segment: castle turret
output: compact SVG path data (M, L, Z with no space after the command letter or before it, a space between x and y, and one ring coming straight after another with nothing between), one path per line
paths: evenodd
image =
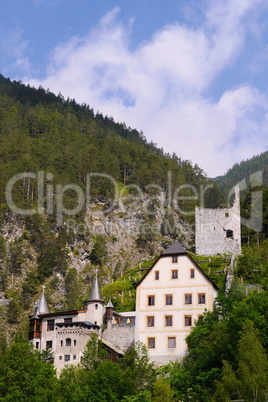
M39 341L41 340L42 322L40 315L41 314L45 314L49 313L47 304L44 292L45 286L43 286L43 290L39 300L38 301L35 306L34 314L30 317L30 330L29 339L34 345L36 349L40 349L41 342Z
M106 311L105 312L105 318L106 322L107 322L111 321L113 317L114 307L111 301L110 299L105 307Z
M99 326L103 324L104 308L104 302L101 297L99 288L97 272L96 271L96 275L90 295L89 299L86 302L87 313L87 317L88 321Z

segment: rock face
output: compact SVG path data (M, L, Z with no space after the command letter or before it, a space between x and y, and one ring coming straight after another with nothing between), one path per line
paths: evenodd
M170 236L162 233L162 228L165 223L165 214L160 208L154 210L152 215L141 212L140 205L137 201L127 204L123 211L119 209L115 209L107 213L104 208L93 205L87 212L83 224L76 225L74 221L67 221L68 229L75 234L75 241L69 254L71 258L71 263L80 273L90 262L91 254L96 238L102 238L105 243L107 251L106 261L102 263L107 266L106 272L112 274L117 270L122 274L126 268L135 266L140 262L150 259L161 251L163 247L162 242L169 241ZM174 226L168 229L189 247L193 234L191 226L181 220L179 216L173 211L173 217Z
M5 257L1 259L0 293L1 305L5 304L11 295L11 300L15 290L21 299L17 305L24 304L23 309L27 309L41 284L50 282L48 289L51 289L50 301L57 308L63 308L65 303L66 283L66 275L71 268L76 268L81 286L80 292L87 293L95 273L96 268L100 269L99 276L102 285L109 283L123 275L125 271L144 261L148 261L161 252L166 245L172 242L175 235L188 249L191 243L193 232L191 225L182 221L179 215L172 211L172 228L167 224L167 212L157 205L151 209L149 214L144 207L144 201L136 200L126 196L124 200L124 206L117 206L108 212L105 205L95 203L90 206L83 216L66 219L63 228L58 228L45 216L37 216L34 224L15 214L7 213L3 221L1 235L5 250ZM62 263L61 254L67 255ZM162 229L168 226L167 233Z

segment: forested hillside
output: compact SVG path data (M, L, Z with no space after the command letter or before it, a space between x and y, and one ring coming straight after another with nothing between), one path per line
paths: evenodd
M202 170L188 161L183 161L176 154L170 155L148 142L142 133L97 112L87 105L79 105L72 99L65 100L61 94L57 96L42 88L36 89L0 76L0 189L1 205L0 220L1 224L0 243L0 311L3 327L9 332L27 324L27 317L44 283L47 287L46 293L51 310L81 307L90 290L97 267L105 298L113 296L115 306L122 309L133 308L135 301L134 283L141 276L137 272L147 260L151 260L175 239L180 240L188 249L194 246L194 207L202 202L199 196L193 197L193 188L201 191L209 182ZM219 190L215 186L205 194L205 202L217 206L220 201ZM180 205L171 204L173 192L181 186ZM90 195L88 191L88 175L93 173L95 177L90 177ZM126 273L127 284L120 280ZM118 279L119 283L113 287L111 283ZM181 196L191 197L183 200Z
M217 177L213 179L218 185L221 191L226 194L234 185L236 185L245 179L247 184L250 184L250 180L251 176L252 175L258 172L262 172L262 181L264 185L268 186L268 151L251 158L251 159L235 164L232 168L229 169L225 175ZM250 185L254 185L254 182Z
M225 177L214 179L220 184L207 189L203 198L193 197L193 188L199 191L212 184L198 166L182 160L175 154L169 155L147 141L143 134L93 110L88 106L53 94L43 88L35 89L0 76L0 193L1 198L0 269L0 400L80 401L85 400L122 401L226 401L234 398L252 401L257 393L262 401L268 388L267 369L268 254L267 249L268 201L266 153L232 168ZM225 295L225 275L231 259L225 255L211 258L193 255L202 264L202 268L220 288L216 310L201 317L188 339L189 353L185 360L156 369L149 363L146 351L142 345L130 351L120 363L108 362L97 344L89 344L85 360L81 367L64 369L60 379L56 378L49 353L38 354L27 343L28 317L44 283L50 311L81 308L90 291L93 277L98 268L102 294L106 302L111 297L116 310L133 310L135 306L135 286L145 271L164 248L176 239L183 243L188 250L194 250L194 206L200 204L212 208L227 205L226 195L232 185L250 176L257 171L262 171L264 180L256 186L247 186L241 194L241 212L244 219L261 218L262 230L256 231L242 224L243 254L238 257L231 290ZM259 210L252 210L251 206L256 190L263 196ZM179 200L179 204L170 203L177 188L181 189ZM88 174L98 173L90 178L90 194L87 194ZM34 211L23 215L20 210ZM82 205L77 209L79 197Z

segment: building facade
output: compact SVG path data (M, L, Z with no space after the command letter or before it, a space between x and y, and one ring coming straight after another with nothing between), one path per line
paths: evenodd
M215 298L217 294L217 287L180 244L176 242L162 253L137 286L136 303L136 312L135 339L144 343L147 347L151 360L160 365L182 358L186 354L187 348L186 339L195 323L205 310L213 310Z
M119 313L115 311L110 300L106 306L100 295L97 275L89 298L85 304L84 309L57 313L49 313L45 298L44 289L33 314L30 318L30 340L37 350L52 349L54 357L54 365L59 373L66 366L79 363L86 345L92 333L96 333L112 357L122 355L137 341L141 341L147 346L151 360L159 364L165 364L172 360L177 360L184 356L187 350L185 339L200 316L207 310L212 310L217 292L216 286L180 244L176 242L163 252L137 285L136 304L136 311ZM106 324L104 331L102 326L104 322Z

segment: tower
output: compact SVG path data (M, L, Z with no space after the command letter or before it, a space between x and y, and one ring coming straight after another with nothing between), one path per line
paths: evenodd
M100 291L99 288L97 270L95 278L91 292L89 299L86 302L86 311L87 309L86 315L87 319L94 324L100 326L103 324L103 318L105 310L104 303L100 295Z
M110 299L105 307L106 311L105 312L105 321L107 322L111 321L113 317L114 307Z
M35 307L34 313L30 318L30 330L29 339L36 349L40 349L41 345L42 320L41 319L40 314L47 314L49 313L47 304L44 292L45 287L43 284L43 288L41 296L37 303Z

